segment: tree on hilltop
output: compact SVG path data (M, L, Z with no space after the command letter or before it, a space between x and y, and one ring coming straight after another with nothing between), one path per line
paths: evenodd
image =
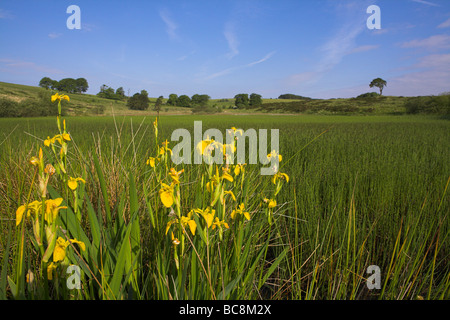
M141 93L137 93L128 99L127 103L127 107L132 110L147 110L149 106L148 92L145 90L141 90Z
M248 107L249 105L249 99L248 94L238 94L234 96L235 102L235 106L240 109L243 109Z
M254 93L253 92L250 96L249 101L249 105L252 107L258 107L262 105L262 96L258 94Z
M382 94L383 89L386 85L387 87L387 82L384 80L380 78L373 79L369 86L371 88L375 87L379 88L380 92L380 97Z
M170 94L168 99L166 103L166 104L171 106L175 106L177 105L178 95L176 94Z
M44 77L40 80L39 85L39 86L43 88L48 89L52 87L54 79L53 81L52 79L48 77Z

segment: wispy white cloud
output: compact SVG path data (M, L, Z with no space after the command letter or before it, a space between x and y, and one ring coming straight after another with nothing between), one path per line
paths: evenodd
M438 4L423 0L410 0L414 2L423 4L431 6L440 7L440 5Z
M81 30L85 32L90 32L95 30L96 28L97 30L97 26L91 23L82 22L81 26Z
M250 63L245 66L250 67L264 62L271 58L276 52L274 51L271 52L266 55L266 56L261 59Z
M270 59L276 52L272 51L262 58L244 65L237 66L228 68L210 75L204 78L206 80L211 80L231 73L237 70L248 68L252 67L256 65L264 62Z
M178 61L183 61L190 57L190 56L195 54L197 52L194 50L189 53L181 56L176 59Z
M59 37L63 35L60 33L53 32L49 34L48 33L48 37L52 39L58 38Z
M411 71L407 73L389 80L388 79L389 86L391 91L398 95L411 96L425 95L438 94L449 90L448 87L448 83L450 83L450 54L447 53L443 54L433 54L422 57L408 69Z
M334 37L323 45L321 49L323 53L323 57L319 64L318 71L323 72L328 71L341 62L344 57L351 52L355 45L355 40L357 36L363 32L364 28L363 26L356 26L352 25L343 27Z
M15 74L21 74L28 73L32 71L48 74L46 75L53 74L61 74L64 72L61 70L49 67L43 65L39 65L33 62L13 59L1 58L0 61L0 67L3 72Z
M178 27L176 23L172 20L168 11L164 9L159 11L159 14L166 26L166 31L169 36L171 39L175 39L178 37L176 31Z
M312 83L321 79L324 74L330 71L344 59L344 57L350 54L372 50L377 48L379 46L371 45L356 47L356 39L364 30L364 25L347 24L342 27L333 37L322 45L319 49L321 56L313 70L300 72L292 75L287 78L287 85L297 85L301 83Z
M203 79L207 80L211 80L231 73L236 70L240 69L242 67L231 67L215 73L208 76Z
M417 39L405 42L399 45L402 47L405 48L424 48L428 50L446 49L450 48L450 35L446 35L444 34L442 35L434 35L424 39Z
M447 54L434 54L423 57L420 60L415 66L419 68L434 68L445 69L450 70L450 54L445 53Z
M379 45L364 45L352 49L347 53L349 54L353 54L358 53L365 52L377 49L379 48Z
M11 12L0 8L0 19L13 19L15 17Z
M439 25L438 28L446 28L450 27L450 18L448 19Z
M231 59L237 55L239 54L238 45L239 47L239 42L236 35L236 28L235 23L231 22L227 22L225 26L225 29L223 33L227 41L230 52L227 55L228 58Z

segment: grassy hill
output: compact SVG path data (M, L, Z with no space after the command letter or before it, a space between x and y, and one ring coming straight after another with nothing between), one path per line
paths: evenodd
M209 110L218 110L225 114L246 114L250 113L267 114L354 114L368 115L373 114L406 114L406 104L412 98L391 96L378 96L378 97L331 99L292 100L288 99L263 99L263 104L257 109L234 109L234 98L214 99L209 100ZM126 105L126 101L120 101L102 98L95 95L85 94L70 94L71 102L66 104L64 109L67 116L90 115L157 115L153 108L157 98L150 98L150 107L147 111L129 110ZM0 82L0 117L2 104L15 103L22 111L22 116L27 116L26 109L33 110L33 101L47 101L51 91L38 87ZM193 109L163 105L160 113L165 115L184 114L191 114ZM416 103L425 104L429 102L416 99ZM445 96L443 104L448 104L449 96Z

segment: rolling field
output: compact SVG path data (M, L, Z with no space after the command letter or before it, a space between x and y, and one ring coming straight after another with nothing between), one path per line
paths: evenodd
M65 117L70 140L54 141L47 147L44 142L58 133L56 118L0 119L0 259L2 263L0 298L111 299L266 299L448 299L450 294L449 184L450 172L450 122L429 116L326 116L310 115L286 116L262 115L178 116L161 115L155 132L155 117ZM168 139L171 150L178 142L170 142L173 130L183 127L192 133L194 121L202 121L203 129L216 128L223 132L228 128L280 129L280 171L288 176L277 180L259 174L259 165L234 166L173 164L162 142ZM44 201L62 197L62 207L55 221L40 220L51 232L36 234L33 214L17 224L17 208L33 200ZM40 171L28 161L37 156L42 147L44 164L52 163L58 172L48 179L48 196L42 197L38 180ZM71 264L81 266L81 290L67 289L64 271ZM48 259L57 237L67 237L64 260ZM370 275L366 269L372 265L380 267L380 287L369 291L366 281ZM67 187L71 177L79 178L76 190ZM58 169L61 160L64 170Z

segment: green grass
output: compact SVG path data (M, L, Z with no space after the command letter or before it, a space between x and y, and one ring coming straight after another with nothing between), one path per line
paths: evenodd
M130 222L127 235L136 233L131 231L133 207L139 207L140 240L143 244L140 259L142 274L130 284L142 299L179 298L213 299L226 293L227 298L244 299L435 299L448 299L450 294L450 251L449 228L450 196L447 188L450 175L450 122L430 116L320 116L316 115L276 116L259 115L177 116L160 116L159 140L169 139L173 129L185 128L191 131L195 120L202 120L203 129L216 128L223 132L232 126L245 129L280 129L281 171L290 175L290 181L278 195L274 216L277 222L269 228L262 212L257 209L258 201L274 191L271 182L250 170L251 183L246 204L253 209L252 220L239 234L236 224L226 233L230 245L228 253L217 238L210 247L203 247L200 236L185 239L187 247L193 249L180 258L184 267L181 273L174 272L174 260L168 243L157 226L164 229L164 215L150 210L158 207L157 188L145 162L155 151L152 122L155 117L67 117L68 130L72 137L69 154L70 172L88 177L85 192L94 210L83 213L88 239L98 234L91 218L98 214L106 221L110 209L112 215L124 214L123 226ZM0 261L8 259L7 274L12 276L15 266L14 253L16 234L14 230L15 210L24 200L33 177L27 160L36 153L44 138L53 136L56 121L52 118L0 119L0 216ZM182 175L182 207L187 210L203 199L197 190L201 169L197 166L183 165L185 171ZM378 265L381 269L382 289L369 291L364 284L368 265ZM249 239L244 243L245 263L238 262L230 244ZM114 227L100 224L106 234L115 234ZM114 277L114 292L119 292L120 274ZM64 187L56 181L53 187L62 195ZM224 259L210 265L209 255ZM35 261L31 258L25 263L32 267ZM5 286L6 295L10 296L11 287Z

